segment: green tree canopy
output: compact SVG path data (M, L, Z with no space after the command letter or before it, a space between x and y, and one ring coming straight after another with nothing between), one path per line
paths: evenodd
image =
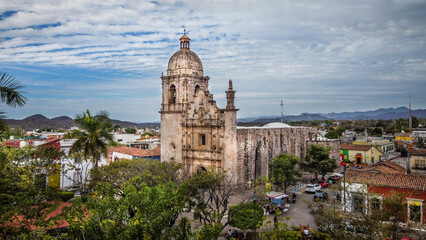
M270 168L272 172L272 179L275 185L280 188L284 185L285 192L288 185L296 182L296 177L301 175L300 171L295 167L299 163L299 159L293 155L290 155L281 153L276 157L274 158L272 163L270 164Z
M247 203L243 202L231 207L230 206L228 215L229 219L229 224L234 227L241 229L244 233L244 239L246 236L247 230L251 229L260 228L263 222L263 210L261 206L256 203L250 202Z
M135 129L137 128L131 127L127 128L126 127L125 132L128 134L135 134L137 130Z
M331 139L339 139L339 136L337 132L333 130L329 130L325 136L326 138Z
M96 116L92 116L88 110L81 115L77 115L75 122L81 127L82 131L78 130L75 130L70 133L66 135L66 138L77 138L76 142L72 146L70 150L70 154L82 152L84 159L90 159L95 163L95 167L98 167L98 162L102 156L107 157L107 153L108 143L113 141L113 137L111 132L113 131L113 126L106 112L101 112Z
M314 144L307 148L307 152L306 156L305 161L301 163L301 167L306 171L315 174L315 178L317 178L318 174L321 174L323 181L325 175L333 171L338 167L336 160L330 158L329 156L331 148L329 147L324 147L320 145Z

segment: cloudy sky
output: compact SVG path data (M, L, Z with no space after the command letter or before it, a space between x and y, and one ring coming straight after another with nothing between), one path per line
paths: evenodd
M179 49L179 40L185 26L191 39L191 49L199 55L204 65L204 74L210 76L210 90L220 107L225 107L225 92L229 78L233 80L239 117L281 115L280 100L284 101L285 114L336 112L407 106L411 94L414 108L426 108L426 0L309 1L257 0L160 1L80 0L42 1L0 0L0 71L12 75L22 83L28 102L25 107L12 109L2 105L0 110L6 111L8 117L20 119L38 113L51 117L66 115L71 117L88 109L94 112L106 109L112 118L139 122L158 121L161 98L161 73L167 71L168 58Z

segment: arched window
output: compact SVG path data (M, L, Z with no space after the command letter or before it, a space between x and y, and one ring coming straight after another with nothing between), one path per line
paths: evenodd
M204 166L198 166L197 170L196 171L197 174L201 174L208 171L207 170Z
M170 88L169 95L170 93L169 103L172 104L176 103L176 89L175 85L171 85Z
M200 89L200 86L198 85L196 85L194 93L195 96L197 94L199 89Z

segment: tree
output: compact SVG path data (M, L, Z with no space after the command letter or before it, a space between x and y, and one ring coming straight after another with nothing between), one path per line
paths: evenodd
M113 130L113 126L106 112L101 112L96 116L92 116L88 110L81 115L77 115L75 121L84 131L75 130L70 133L66 135L66 138L76 138L77 140L72 146L70 150L70 154L74 154L82 151L83 159L91 159L91 161L95 163L95 168L98 167L98 162L103 154L106 159L108 152L107 154L108 143L113 141L113 136L111 133Z
M228 216L229 218L229 224L234 227L236 227L242 230L244 234L244 238L246 238L247 230L252 229L258 228L262 225L263 219L263 208L256 203L250 202L246 203L242 202L237 205L230 207Z
M8 106L15 107L17 106L20 107L24 106L27 100L28 99L21 94L23 93L18 90L22 88L20 84L14 77L10 76L6 73L2 73L0 77L0 91L1 101L2 103L6 103Z
M221 223L224 216L228 209L229 198L233 192L234 193L238 186L238 185L232 183L232 180L227 177L226 173L222 172L216 172L213 168L208 171L202 171L185 180L180 187L182 195L188 196L187 202L190 208L194 210L194 219L198 219L204 223L213 226L217 223ZM228 225L228 221L223 225L221 225L222 229Z
M337 132L333 130L329 130L325 136L326 138L333 139L339 139L339 136Z
M281 153L276 157L274 158L272 163L269 165L272 170L272 179L275 185L279 187L284 186L284 191L286 191L288 185L296 182L296 177L301 175L300 171L295 166L299 163L299 159L295 156Z
M46 177L51 171L58 152L50 147L39 147L36 149L29 147L16 149L12 148L5 148L2 153L6 159L6 163L0 170L0 222L5 224L0 224L0 232L3 237L8 238L17 238L26 234L32 238L38 238L46 232L47 228L55 225L55 219L47 217L49 213L56 209L58 203L51 200L59 200L60 196L57 187L46 186Z
M14 108L18 106L19 108L25 105L27 98L23 96L21 91L19 91L22 87L18 81L14 77L10 76L6 73L0 73L0 95L1 103L5 103L9 106ZM0 138L4 139L8 127L6 123L3 118L5 113L0 111Z
M331 148L329 147L324 147L320 145L314 144L307 148L307 152L306 156L305 161L301 163L301 167L308 172L315 174L315 179L317 179L318 174L321 174L323 181L325 175L330 172L334 171L338 166L335 160L330 158L329 156Z
M112 185L119 190L119 194L121 195L122 185L129 181L134 185L138 185L143 182L151 187L170 182L179 183L179 170L181 165L174 162L161 162L157 160L141 159L135 159L129 160L125 159L121 159L112 162L108 165L93 170L91 176L90 188L95 188L103 184L108 184Z
M370 131L370 132L372 135L380 137L381 135L382 137L383 132L381 128L377 127Z
M137 130L135 129L137 128L130 127L128 128L126 128L125 131L127 134L135 134Z
M71 238L80 239L84 238L89 239L110 239L114 238L125 239L171 239L189 239L193 236L187 218L182 218L178 223L177 220L187 202L188 197L186 188L181 188L180 182L177 178L180 165L173 163L154 161L143 159L126 160L115 160L109 165L101 166L94 170L91 183L92 193L88 195L84 203L79 199L73 200L72 205L64 214L64 218L70 223L69 232Z

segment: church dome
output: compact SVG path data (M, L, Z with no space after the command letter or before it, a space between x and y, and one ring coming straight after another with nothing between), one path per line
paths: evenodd
M185 33L180 39L180 50L173 54L169 61L168 66L167 75L170 76L181 74L195 74L203 77L203 68L202 63L200 59L197 54L190 50L189 45L190 39Z

